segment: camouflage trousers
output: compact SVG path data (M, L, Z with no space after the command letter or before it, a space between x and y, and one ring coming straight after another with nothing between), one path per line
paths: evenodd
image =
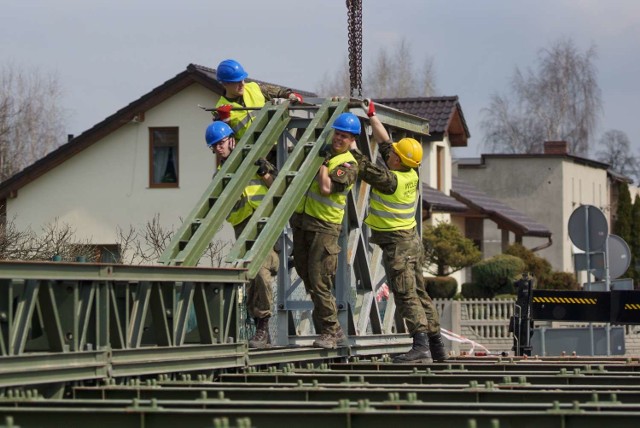
M264 318L272 316L273 296L273 290L272 286L273 280L278 271L279 265L279 261L278 254L272 249L267 256L255 278L250 281L247 288L247 312L250 317L255 318Z
M437 334L440 330L439 315L432 300L426 291L422 269L423 252L420 240L417 234L413 239L380 245L383 252L383 264L389 286L394 295L394 299L399 313L405 320L410 334L420 333Z
M317 232L305 231L297 227L293 227L293 247L294 265L297 272L304 284L306 292L309 294L314 305L312 316L315 326L320 329L320 333L335 334L339 329L336 301L332 293L334 286L339 251L338 236Z

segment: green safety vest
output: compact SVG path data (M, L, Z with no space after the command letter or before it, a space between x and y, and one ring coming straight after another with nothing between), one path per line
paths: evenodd
M353 185L350 185L341 192L332 193L328 196L323 196L320 192L320 187L316 179L314 179L305 196L304 207L304 212L309 215L316 218L330 223L341 224L344 214L344 209L346 205L346 196ZM357 164L356 160L348 150L347 152L332 157L328 162L328 169L330 174L338 165L350 162ZM301 212L299 204L297 212Z
M233 209L226 219L232 226L236 226L252 215L254 211L260 204L268 190L268 188L260 177L256 173L245 188L240 198L236 203Z
M408 171L391 171L396 175L398 184L396 190L393 194L384 194L375 189L371 190L369 205L369 213L364 222L373 230L378 231L394 231L411 229L417 225L415 214L415 208L417 197L418 183L419 179L417 173L412 169Z
M221 96L216 105L217 108L222 105L229 104L234 108L251 107L264 107L266 100L258 84L254 82L245 83L243 98L245 104L244 106L239 103L231 101L223 96ZM239 140L250 126L251 122L257 114L257 111L243 110L232 110L230 113L230 119L228 123L234 132L236 139Z

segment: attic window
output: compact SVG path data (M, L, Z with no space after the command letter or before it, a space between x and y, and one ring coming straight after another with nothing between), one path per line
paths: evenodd
M150 142L150 188L173 188L178 187L179 183L178 167L179 143L179 138L178 127L161 127L157 128L149 128Z

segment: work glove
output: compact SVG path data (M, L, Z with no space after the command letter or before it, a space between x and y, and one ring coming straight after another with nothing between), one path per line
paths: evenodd
M220 120L224 122L228 122L230 120L230 116L232 108L232 105L228 104L226 104L219 107L215 110L217 114L218 120Z
M303 97L299 94L295 92L291 92L288 96L289 101L292 103L302 103L303 101Z
M320 150L318 153L319 157L324 158L323 165L328 166L329 159L331 159L332 155L331 151L327 145L324 145Z
M263 158L259 158L255 163L255 165L259 166L257 173L258 176L262 177L266 175L267 173L271 173L275 171L276 170L275 166Z
M363 110L365 111L368 117L372 117L372 116L376 115L374 102L370 99L365 99L362 105Z

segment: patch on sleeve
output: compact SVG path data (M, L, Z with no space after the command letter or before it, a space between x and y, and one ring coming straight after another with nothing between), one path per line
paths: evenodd
M352 184L354 183L358 173L358 169L357 164L351 163L345 163L339 165L329 173L331 180L337 183L348 184Z
M331 179L336 182L341 183L345 183L348 179L349 173L354 170L350 168L348 169L341 165L331 171L330 176Z

